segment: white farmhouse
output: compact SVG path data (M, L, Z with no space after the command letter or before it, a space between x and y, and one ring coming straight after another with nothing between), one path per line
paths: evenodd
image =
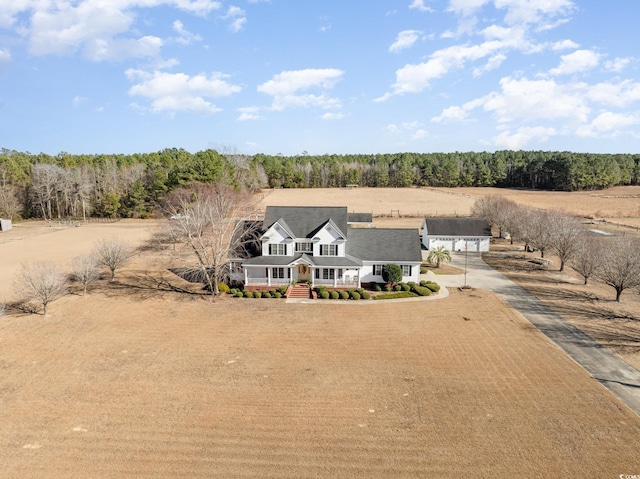
M241 281L247 286L267 286L289 284L293 281L307 281L314 285L324 285L332 287L362 286L372 282L383 283L382 269L385 264L393 263L403 267L403 282L418 282L421 259L421 246L417 229L351 228L347 207L320 207L312 206L298 207L268 206L257 240L258 246L250 257L233 261L242 268L232 266L231 280Z
M483 218L470 217L466 218L442 218L428 217L424 219L422 226L422 243L425 247L428 250L442 246L451 252L460 251L478 252L489 251L490 241L492 236L490 226L487 220Z

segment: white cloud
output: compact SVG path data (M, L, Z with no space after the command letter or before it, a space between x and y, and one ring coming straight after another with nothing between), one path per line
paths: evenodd
M409 135L410 138L416 140L423 138L428 135L428 131L424 129L424 125L420 122L416 121L409 122L404 122L399 125L393 123L385 126L384 129L387 133L394 135L400 135L404 134Z
M374 101L384 101L392 96L407 93L419 93L429 86L431 81L446 75L450 70L462 68L468 61L474 61L491 55L504 46L501 41L488 41L478 45L457 45L437 51L433 54L427 62L416 64L409 64L396 71L396 81L392 86L392 91Z
M578 50L572 53L562 56L560 65L556 68L550 70L549 73L555 75L571 74L585 71L593 69L599 64L600 58L599 54L590 50Z
M640 119L637 113L622 113L605 112L596 117L590 124L578 128L576 132L579 136L588 137L614 137L620 135L626 128L640 124Z
M417 40L419 39L422 32L417 30L406 30L398 33L396 40L389 48L389 52L397 52L404 49L409 48L414 45Z
M245 11L241 8L236 6L230 6L227 11L225 15L222 16L223 19L231 21L229 25L229 29L234 32L238 32L242 30L247 22L246 15Z
M413 0L411 4L409 5L409 9L415 9L424 12L432 12L435 11L431 8L425 5L424 2L426 0Z
M9 50L5 49L0 49L0 71L2 70L3 66L5 66L12 62L12 56Z
M189 45L195 42L201 41L202 39L201 35L194 34L188 31L184 28L184 24L179 20L174 21L172 26L174 31L180 36L174 39L175 42L184 45Z
M190 76L183 73L149 72L140 70L128 69L125 74L132 81L139 81L129 89L129 96L141 96L151 100L151 110L157 113L161 112L192 111L204 113L214 113L221 110L210 102L209 99L227 96L240 92L241 88L226 82L228 76L217 72L209 75L201 74Z
M543 119L550 120L562 119L580 123L585 122L590 112L590 108L584 97L584 92L582 88L573 84L563 85L551 80L529 80L525 78L519 79L507 77L500 81L502 92L488 95L484 98L483 105L486 111L494 112L499 123L504 123L519 119L531 121Z
M557 23L550 23L552 19L558 16L564 16L569 14L574 10L575 6L571 0L545 0L541 1L535 0L494 0L495 7L498 9L505 9L507 12L505 16L505 22L508 24L538 24L540 29L545 29L557 25Z
M463 16L469 16L474 14L475 12L486 4L490 2L490 0L450 0L448 10L456 13Z
M634 59L630 57L623 58L619 57L611 61L607 61L605 64L605 68L610 71L616 72L620 72L626 68Z
M340 112L326 112L320 117L324 120L339 120L344 118L344 114Z
M556 51L572 49L577 49L580 45L568 39L567 40L563 40L555 43L552 45L552 50Z
M241 113L237 119L239 121L244 121L257 120L261 118L260 113L260 107L241 107L236 110Z
M508 59L506 55L500 53L491 57L484 66L473 69L473 76L476 77L480 76L485 73L496 69L500 67L505 60Z
M121 60L126 58L158 55L163 40L156 37L141 34L134 26L138 9L170 6L197 15L205 15L220 8L220 2L211 0L119 0L115 1L95 0L12 0L12 6L0 13L0 24L9 27L15 24L17 15L23 12L31 16L27 27L21 26L18 33L28 38L30 52L34 55L68 55L80 52L90 59L97 61L106 60Z
M79 107L82 104L88 101L88 98L79 96L75 96L72 101L72 106L75 108Z
M492 139L496 147L512 150L518 150L523 149L533 140L545 142L551 137L557 135L557 131L553 128L537 126L539 127L520 127L514 134L509 131L504 131Z
M272 106L273 110L282 110L289 107L319 107L325 109L341 108L341 102L337 99L328 97L324 92L333 88L343 75L343 71L336 69L306 69L293 71L284 71L276 75L270 80L258 86L258 91L274 97ZM323 93L317 95L303 92L309 90L319 90Z

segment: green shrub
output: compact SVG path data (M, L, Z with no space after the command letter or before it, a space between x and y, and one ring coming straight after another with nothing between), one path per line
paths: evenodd
M364 291L361 296L363 300L364 299L367 300L371 298L371 294L369 292L365 291Z
M318 294L321 294L321 292L326 290L326 286L320 285L321 286L316 286L315 288Z
M279 299L283 296L282 295L279 291L276 291L273 295L274 298Z
M338 291L333 290L329 292L330 294L331 299L339 299L340 297L340 293L339 295Z
M253 297L256 298L260 298L262 297L262 293L259 291L254 291L253 293Z
M402 291L402 286L398 284L399 285L396 285L393 289L396 291Z
M278 291L283 295L285 294L288 288L288 286L287 285L283 285L279 287L278 286Z
M236 288L232 288L229 290L229 294L234 295L236 294L237 290Z
M263 298L270 299L271 297L271 296L270 292L266 291L263 291L261 297Z
M359 300L361 297L360 293L359 293L356 291L355 291L351 294L351 298L354 300Z
M252 298L253 296L252 292L250 291L244 291L243 296L246 298Z
M434 292L438 292L440 289L440 285L434 282L430 282L425 286L428 288L432 291Z
M379 300L396 299L413 297L417 297L416 293L403 291L402 292L398 292L379 295L374 297L374 299Z
M230 290L229 286L226 283L222 282L218 284L218 291L221 293L228 293Z
M382 287L380 285L376 284L375 284L373 288L373 291L377 292L381 292L382 291Z
M328 291L324 290L322 290L319 294L319 296L323 299L329 299L330 295Z
M425 280L421 280L419 284L420 284L420 286L426 287L429 282Z
M431 291L429 288L421 286L415 286L412 290L420 296L429 296L431 295Z
M410 285L406 284L407 283L402 283L400 284L402 291L410 291L411 289Z
M399 283L402 279L403 272L401 267L396 264L385 264L382 269L382 276L385 282L393 284Z
M270 290L269 292L271 295L272 296L278 291L275 289Z
M339 294L341 299L349 299L349 294L348 292L343 290L344 291L340 291Z
M235 291L237 292L233 295L236 297L243 297L243 292L241 291Z
M421 266L420 269L420 274L424 274L428 273L428 268L424 266Z
M407 283L412 289L416 284L415 282L411 281Z

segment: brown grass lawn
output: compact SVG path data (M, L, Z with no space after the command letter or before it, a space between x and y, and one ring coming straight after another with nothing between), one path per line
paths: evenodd
M506 275L533 294L545 304L621 357L635 368L640 370L640 296L636 290L627 290L623 292L620 303L615 302L615 290L593 279L585 286L582 278L569 267L565 267L565 272L559 273L559 261L552 256L544 255L552 261L548 268L530 262L531 259L539 258L539 253L525 253L521 244L511 246L506 240L495 240L491 247L493 252L483 255L486 262Z
M287 304L282 300L224 298L212 303L195 294L181 294L157 288L148 278L163 274L164 257L147 250L122 272L119 284L99 283L86 298L72 294L50 305L50 316L10 314L0 319L0 478L30 478L323 477L611 477L637 473L640 462L640 420L517 313L491 293L477 290L434 301L349 305L339 303ZM33 235L27 252L15 247L16 240L0 244L3 267L45 251L59 259L72 256L100 236L132 223L124 222L105 229L82 227L67 232ZM145 223L127 229L130 239L144 239L150 231Z
M445 300L347 307L336 304L291 305L281 300L226 299L215 303L167 294L141 299L136 292L122 296L95 292L89 297L68 297L53 304L51 316L11 316L0 322L1 408L0 448L3 452L1 476L43 478L78 477L506 477L615 477L640 465L640 420L542 335L491 293L476 291L471 294L454 293Z

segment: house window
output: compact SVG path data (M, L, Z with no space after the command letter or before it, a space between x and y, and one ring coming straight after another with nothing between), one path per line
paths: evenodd
M315 274L315 279L320 279L320 269L316 268L315 271L314 276Z
M343 277L343 269L341 268L340 267L337 271L337 277L338 279L342 279Z
M324 244L320 246L320 255L323 256L337 256L338 252L338 245L330 244Z
M296 252L305 253L312 253L313 251L313 246L311 242L296 242L295 246L295 250Z
M272 267L272 277L275 279L282 279L289 278L289 268L278 267L274 267L273 269Z
M328 280L334 280L335 278L335 271L334 269L324 268L322 271L323 279Z
M379 264L375 264L373 270L374 268L374 275L381 276L382 276L382 273L383 265Z
M284 244L270 244L269 247L269 254L272 255L286 255L286 245Z
M402 272L403 276L411 276L412 266L410 265L402 265Z

